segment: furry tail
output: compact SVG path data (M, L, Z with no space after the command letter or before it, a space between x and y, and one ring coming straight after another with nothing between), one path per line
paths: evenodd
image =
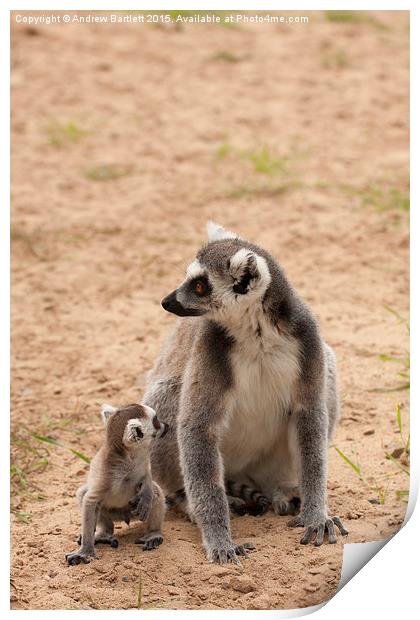
M262 514L267 511L270 503L268 498L257 489L246 484L229 480L226 480L226 491L229 497L242 499L246 507L246 511L250 514Z
M186 494L184 489L182 488L173 493L166 496L165 498L166 504L168 508L173 508L179 506L185 502L186 500Z
M226 483L226 490L231 508L238 514L250 514L257 515L265 513L268 509L270 502L268 498L255 488L248 485L233 481L228 480ZM186 494L183 487L175 492L167 495L165 499L167 508L169 509L178 507L184 510L186 501Z

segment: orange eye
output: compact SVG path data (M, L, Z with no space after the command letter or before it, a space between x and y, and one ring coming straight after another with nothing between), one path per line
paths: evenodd
M201 296L205 294L206 292L206 286L204 282L200 280L198 280L195 284L195 292L199 295Z

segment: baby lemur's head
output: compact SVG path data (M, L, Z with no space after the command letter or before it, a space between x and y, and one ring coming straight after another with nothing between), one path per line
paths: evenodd
M157 417L156 412L152 408L145 405L137 404L133 404L119 408L104 404L101 409L101 413L106 426L107 439L107 443L113 446L125 447L130 449L139 447L145 444L149 444L152 438L161 437L165 435L168 429L167 424L160 421Z
M179 316L198 316L205 315L212 319L221 320L232 315L240 315L255 304L261 304L272 280L272 273L275 269L275 263L268 253L220 226L210 222L208 226L209 243L199 251L194 261L187 269L187 276L184 282L161 302L164 309Z

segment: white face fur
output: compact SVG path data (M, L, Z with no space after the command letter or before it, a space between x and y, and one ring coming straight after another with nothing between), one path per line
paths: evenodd
M172 294L172 303L163 303L164 308L177 314L185 309L187 314L204 314L217 320L222 320L240 316L254 305L259 305L271 281L271 275L265 258L245 246L230 255L224 256L225 267L220 270L220 256L216 267L211 259L202 264L198 258L188 266L184 283ZM208 224L209 242L239 239L237 235L213 223Z
M216 274L208 274L209 279L213 286L213 297L219 307L215 314L219 314L224 315L233 313L240 314L247 308L260 301L264 295L270 283L271 279L270 273L265 259L246 248L242 248L235 253L230 259L229 272L231 282L224 277L220 277ZM242 294L235 293L234 287L240 285L247 271L251 270L253 275L247 286L246 293Z
M151 439L160 435L164 429L164 425L161 425L161 430L157 430L153 420L157 418L154 409L145 405L141 405L143 412L147 415L140 417L131 417L126 423L123 431L122 442L125 447L130 448L135 448L150 443ZM106 427L111 417L119 411L119 410L111 405L103 404L101 410L101 414Z

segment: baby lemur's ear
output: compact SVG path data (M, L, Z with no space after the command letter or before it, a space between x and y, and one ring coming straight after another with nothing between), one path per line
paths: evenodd
M117 408L116 408L109 404L103 404L101 407L101 415L105 425L106 426L111 415L117 411Z
M267 263L264 258L252 251L246 248L242 248L235 253L229 260L228 267L229 271L235 282L233 288L234 292L238 294L246 294L249 290L253 288L253 284L261 283L267 286L270 282L271 278Z

